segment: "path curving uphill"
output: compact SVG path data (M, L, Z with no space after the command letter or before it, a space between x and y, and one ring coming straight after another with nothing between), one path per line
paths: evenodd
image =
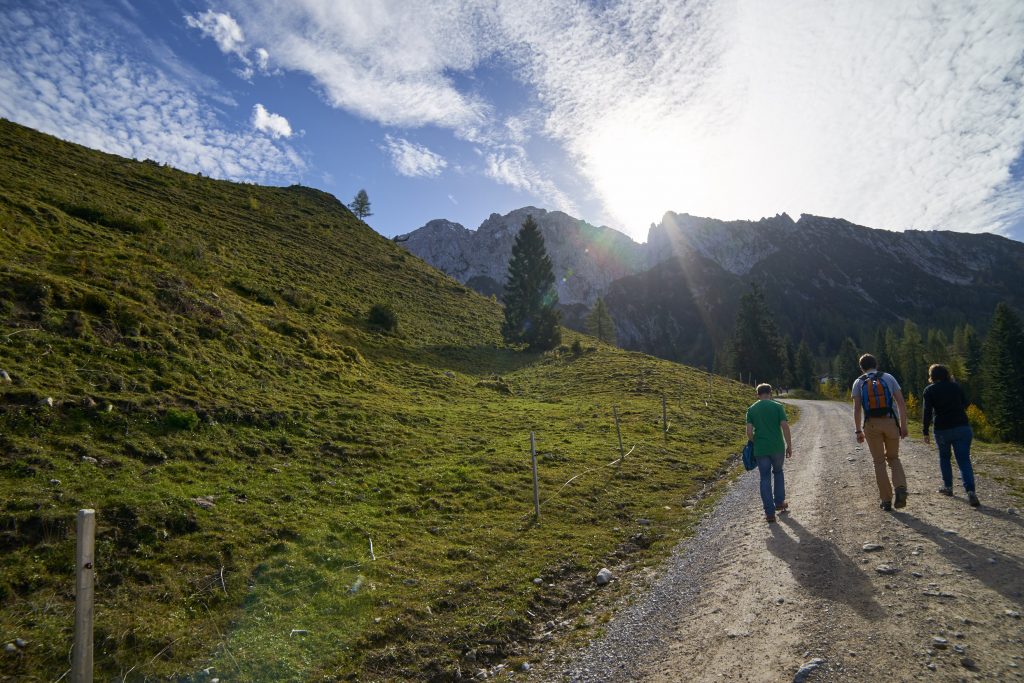
M763 522L755 472L740 476L694 536L681 544L646 592L616 614L603 636L575 655L561 676L570 681L895 681L1024 680L1024 521L1002 489L984 478L978 482L982 508L970 509L960 490L952 499L935 493L940 481L934 448L918 440L904 439L901 450L911 495L906 509L889 513L879 510L870 453L854 440L850 404L824 401L792 401L803 412L793 428L794 457L786 463L787 490L792 512L772 526ZM882 546L868 552L866 544Z

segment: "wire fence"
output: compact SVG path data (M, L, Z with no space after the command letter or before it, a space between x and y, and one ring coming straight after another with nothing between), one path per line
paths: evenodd
M541 501L539 490L539 470L536 445L537 441L535 430L530 432L531 462L534 486L534 511L523 515L523 520L533 516L535 521L539 523L542 508L554 500L573 483L595 472L614 467L619 470L629 457L638 449L639 443L632 443L627 452L624 446L622 431L622 422L618 404L613 404L612 410L619 456L607 462L594 465L574 474L559 485L555 491ZM660 422L663 441L667 444L672 423L668 420L668 398L665 393L660 393ZM698 400L702 400L705 408L710 408L714 392L714 375L708 372L706 389L702 388L698 392ZM680 418L683 412L683 395L678 396L678 405Z

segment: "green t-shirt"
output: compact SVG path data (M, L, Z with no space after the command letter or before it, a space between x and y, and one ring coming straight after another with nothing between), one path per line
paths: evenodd
M785 442L780 423L787 420L785 409L783 405L771 399L759 400L748 408L746 415L746 422L753 425L754 433L754 455L758 457L785 453Z

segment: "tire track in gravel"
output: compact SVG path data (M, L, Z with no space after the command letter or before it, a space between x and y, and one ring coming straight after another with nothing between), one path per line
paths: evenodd
M681 543L643 595L638 595L609 622L605 634L573 656L560 677L573 681L788 681L812 657L825 660L806 681L1024 680L1024 624L1018 615L1024 608L1024 519L1007 511L1012 504L998 484L979 478L980 510L968 507L962 495L951 499L937 494L938 470L934 448L907 438L900 447L911 495L906 510L888 513L879 510L870 453L853 439L850 405L841 402L791 401L802 409L801 419L793 425L794 457L786 465L787 496L793 510L774 525L765 524L757 491L757 474L748 473L737 479L691 538ZM862 549L869 542L883 546L877 553ZM884 564L892 573L876 571Z

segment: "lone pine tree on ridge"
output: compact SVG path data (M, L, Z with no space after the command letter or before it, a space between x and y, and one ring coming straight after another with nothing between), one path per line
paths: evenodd
M366 189L360 189L355 196L352 202L348 204L348 208L361 220L372 215L370 208L370 203Z
M527 216L513 246L503 296L505 304L505 318L502 328L502 335L508 343L525 343L530 351L541 351L553 349L561 342L560 317L556 309L558 298L554 285L555 281L551 262L538 226L532 216Z

